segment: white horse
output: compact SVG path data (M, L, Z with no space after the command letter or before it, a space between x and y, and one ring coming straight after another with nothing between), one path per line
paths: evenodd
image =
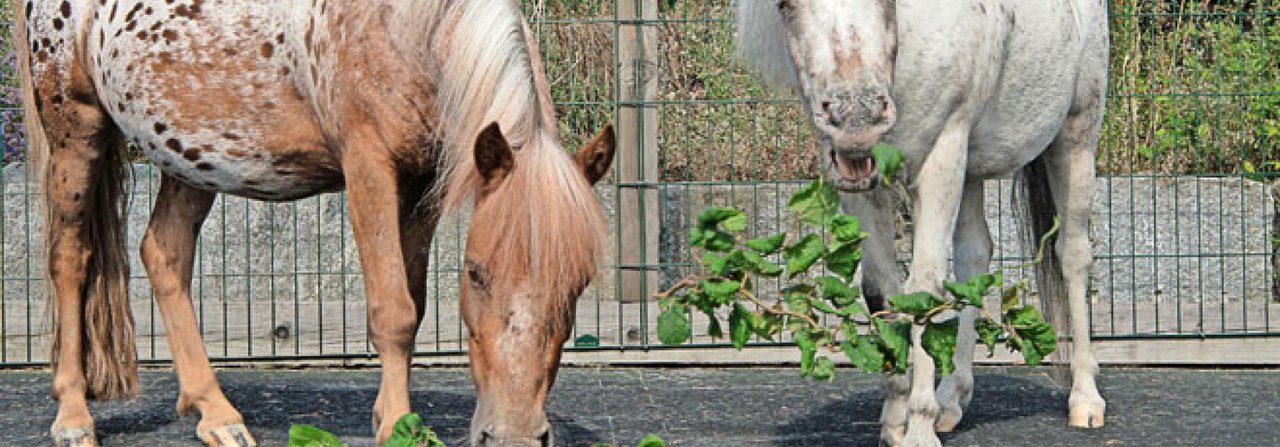
M983 213L983 180L1022 171L1030 234L1047 232L1055 214L1061 217L1060 232L1045 262L1037 270L1040 292L1051 314L1065 298L1069 309L1073 384L1069 401L1069 425L1080 427L1102 426L1106 405L1096 387L1097 364L1091 349L1085 299L1088 266L1092 260L1087 236L1096 147L1103 113L1109 48L1106 5L1102 0L1027 1L982 0L740 0L738 21L740 53L772 84L797 88L819 138L825 175L841 193L844 210L860 217L870 237L865 243L864 290L870 307L884 309L884 297L900 292L930 291L941 295L950 256L958 279L988 270L993 245ZM934 390L934 366L920 346L921 326L914 329L911 377L888 378L882 417L882 444L923 446L940 444L935 432L953 430L971 397L975 310L962 312L955 371ZM906 154L905 173L914 206L913 258L905 284L900 281L893 248L894 194L881 187L870 149L878 140L897 146Z

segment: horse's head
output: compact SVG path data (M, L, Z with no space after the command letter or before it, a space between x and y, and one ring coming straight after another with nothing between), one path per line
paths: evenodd
M896 108L890 95L897 44L896 7L894 0L767 0L768 4L774 5L785 33L786 50L794 67L802 98L822 141L822 161L834 186L845 191L869 190L878 183L874 161L870 157L870 149L896 122ZM743 0L765 3L766 0Z
M553 444L551 430L544 411L544 403L555 377L563 346L570 334L576 300L594 274L603 219L591 186L605 174L612 161L615 141L611 126L577 152L571 160L549 135L528 145L546 145L542 147L513 148L495 123L482 131L475 143L475 166L483 182L471 221L461 288L462 312L469 329L471 368L478 399L471 426L472 446L544 446Z

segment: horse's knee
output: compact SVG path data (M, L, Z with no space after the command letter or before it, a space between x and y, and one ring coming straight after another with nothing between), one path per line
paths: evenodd
M387 349L403 349L412 345L417 331L418 323L417 314L411 306L371 306L369 318L371 344L380 351ZM407 304L410 300L403 300Z

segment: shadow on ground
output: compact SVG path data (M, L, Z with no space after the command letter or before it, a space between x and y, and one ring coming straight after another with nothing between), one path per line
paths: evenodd
M879 420L884 394L880 389L853 392L807 413L792 418L774 432L777 445L793 447L824 445L877 445L880 429ZM963 420L953 433L939 435L944 442L978 426L1035 415L1055 412L1060 408L1065 409L1066 399L1060 388L1045 381L1022 377L978 375L975 379L975 394Z

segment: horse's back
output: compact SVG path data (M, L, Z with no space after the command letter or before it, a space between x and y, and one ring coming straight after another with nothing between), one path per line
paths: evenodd
M951 16L945 22L939 18L937 5L924 5L928 2L901 2L899 7L900 19L927 22L932 34L900 35L899 69L896 73L895 100L899 100L901 118L894 131L902 129L907 134L895 136L907 145L928 146L944 122L958 117L971 123L967 172L969 177L986 178L1005 175L1028 163L1042 152L1060 131L1068 112L1091 94L1100 95L1105 88L1106 64L1106 26L1105 5L1095 0L1040 2L971 0L950 3Z

